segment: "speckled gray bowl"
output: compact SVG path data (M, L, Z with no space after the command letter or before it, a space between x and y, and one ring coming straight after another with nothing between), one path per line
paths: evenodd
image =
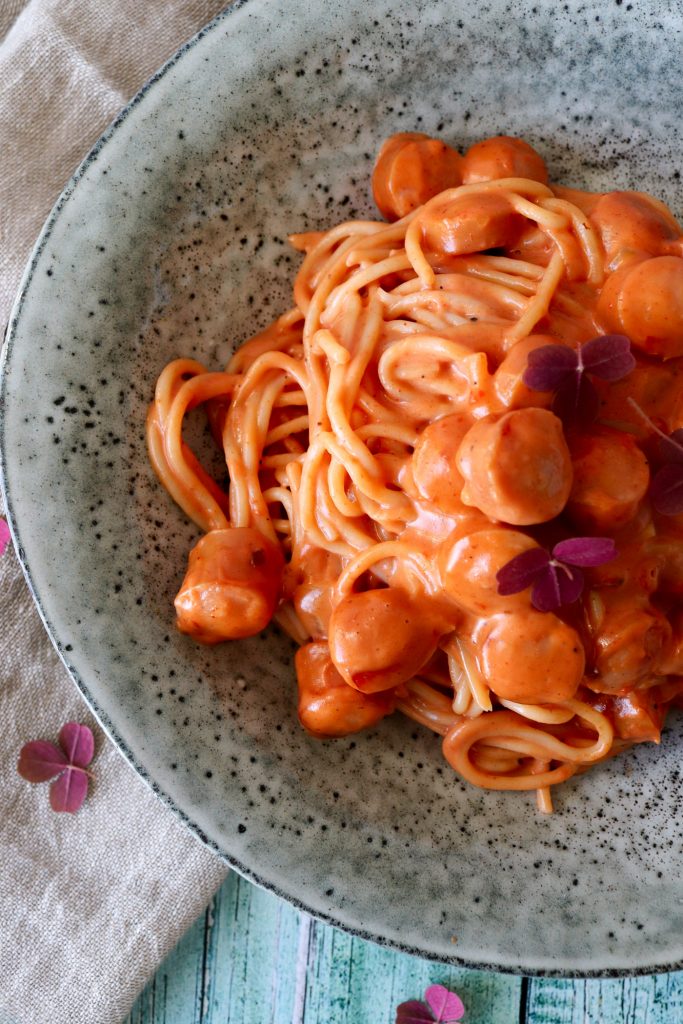
M283 242L288 231L325 226L368 209L368 174L379 140L399 128L438 132L459 145L501 131L523 135L545 152L554 177L589 187L630 186L652 190L681 212L679 172L682 148L681 3L473 3L427 0L288 0L287 4L248 0L231 8L165 66L100 141L68 187L42 233L14 308L4 359L2 445L4 483L15 539L47 627L76 682L123 753L195 832L244 874L320 916L361 934L436 958L534 973L603 974L666 969L683 963L681 729L672 726L659 749L642 749L563 787L553 818L538 816L528 796L478 792L464 785L443 765L437 738L403 720L356 737L323 745L307 738L296 724L290 643L274 633L214 650L201 649L173 631L172 601L195 530L161 490L148 467L143 435L144 415L160 368L177 354L195 355L217 368L236 343L285 307L296 260Z

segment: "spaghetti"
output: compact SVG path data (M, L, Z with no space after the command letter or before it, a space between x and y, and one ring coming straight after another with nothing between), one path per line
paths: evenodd
M238 349L223 372L211 372L194 360L176 359L160 375L146 425L151 462L170 495L205 534L195 547L176 604L179 629L208 644L258 633L273 617L296 641L300 721L313 736L340 736L373 725L395 708L443 736L444 756L467 781L487 789L537 790L540 810L551 811L550 787L638 741L658 740L666 711L683 693L683 620L676 606L683 589L682 519L657 515L647 498L655 423L669 432L682 424L676 378L683 370L683 246L680 229L664 205L640 193L590 194L550 185L542 158L522 141L501 137L476 144L464 157L440 141L410 132L390 138L381 150L372 181L377 204L388 222L358 220L290 238L305 256L294 283L294 307ZM566 425L550 409L552 394L531 389L523 380L531 352L553 344L573 351L605 329L629 335L637 366L623 382L600 384L598 421ZM583 597L555 613L535 609L530 592L500 593L497 573L515 557L577 531L614 537L619 554L609 565L587 570ZM218 487L182 438L184 416L202 403L228 468L229 489Z

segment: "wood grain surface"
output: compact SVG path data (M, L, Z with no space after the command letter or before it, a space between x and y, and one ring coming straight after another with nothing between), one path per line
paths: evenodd
M676 1024L683 1021L683 973L608 981L582 981L534 980L452 968L388 950L320 923L231 873L210 906L162 965L137 1002L125 1024L394 1024L396 1005L408 999L421 997L426 986L437 981L457 991L466 1006L465 1024Z

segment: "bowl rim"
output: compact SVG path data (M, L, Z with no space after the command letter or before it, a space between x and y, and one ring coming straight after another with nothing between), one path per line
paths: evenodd
M0 348L0 490L14 547L28 587L47 634L68 674L105 733L128 764L155 795L202 844L245 879L284 900L297 910L349 934L385 947L429 961L463 968L531 978L568 979L611 979L671 972L683 969L683 951L680 959L667 963L657 963L645 966L592 969L547 968L498 964L454 955L447 957L342 921L334 915L317 910L220 847L203 830L152 777L120 735L109 717L92 695L87 683L69 661L67 652L43 607L21 539L18 519L15 514L6 474L8 444L3 413L7 402L8 369L18 333L24 304L46 245L55 224L77 188L86 171L95 163L106 144L148 94L184 56L236 12L250 3L258 4L260 0L234 0L177 49L143 84L102 133L73 172L50 211L27 260L4 332L4 342Z

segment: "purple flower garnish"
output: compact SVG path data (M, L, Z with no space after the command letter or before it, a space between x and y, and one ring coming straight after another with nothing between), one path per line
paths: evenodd
M655 510L664 515L676 515L683 512L683 429L678 429L667 435L659 429L633 398L629 397L628 401L641 417L659 437L659 453L664 465L654 474L650 487L650 499Z
M562 541L554 546L551 553L540 547L530 549L516 556L497 572L498 594L508 596L532 587L531 602L536 609L543 612L550 611L562 605L572 603L578 599L584 589L584 578L581 568L596 567L607 563L616 557L617 551L614 541L608 538L594 537L577 537Z
M54 811L74 813L80 808L86 798L90 773L86 770L94 755L94 737L89 727L75 722L68 722L62 728L58 736L59 746L49 741L39 740L30 741L21 748L17 767L20 775L29 782L37 783L55 779L51 784L49 795L50 805Z
M396 1014L396 1024L459 1024L465 1012L465 1008L459 996L440 985L430 985L425 992L425 1002L418 1000L410 1000L399 1005Z
M636 362L631 352L630 341L626 336L617 334L596 337L574 350L560 344L543 346L530 352L522 380L531 390L554 392L552 408L556 415L566 423L578 418L585 423L590 422L596 417L599 406L598 395L587 374L611 382L621 379L634 369Z

